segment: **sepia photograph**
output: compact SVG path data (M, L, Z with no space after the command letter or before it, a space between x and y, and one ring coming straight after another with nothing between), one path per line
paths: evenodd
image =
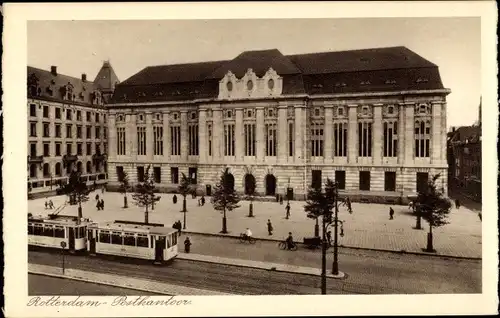
M495 271L498 211L494 192L486 190L483 171L498 170L494 143L497 126L496 83L486 89L482 15L423 16L308 17L299 15L281 18L222 15L218 17L139 17L132 14L105 18L25 19L25 61L21 59L15 84L26 107L17 104L16 137L5 135L10 147L26 145L3 169L16 170L15 207L6 205L6 212L20 219L13 239L5 220L6 245L16 240L21 272L27 293L20 302L25 317L51 313L80 316L83 308L94 310L90 315L103 315L106 306L130 314L130 309L145 311L137 315L150 316L153 308L175 307L179 316L206 314L203 310L188 312L200 299L227 299L197 296L232 296L231 315L249 299L235 296L267 296L270 308L305 299L304 295L357 296L459 296L480 297L496 286L497 276L485 268L486 252ZM334 311L319 298L324 314L334 315ZM491 231L483 231L483 208ZM284 314L312 314L311 308ZM61 12L78 8L66 3ZM261 309L261 314L273 315L279 312ZM357 313L374 314L369 307ZM485 152L484 140L492 148Z

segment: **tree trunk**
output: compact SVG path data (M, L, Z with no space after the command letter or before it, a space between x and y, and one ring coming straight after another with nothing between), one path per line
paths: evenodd
M322 261L321 282L321 294L325 295L326 293L326 253L327 249L326 242L326 233L325 219L323 215L322 228Z
M146 203L145 218L145 223L148 224L149 222L148 214L149 214L148 210L148 206Z
M429 252L435 252L435 251L433 247L433 239L432 226L433 225L429 224L429 233L427 235L427 246L426 251Z
M186 196L184 196L183 199L183 206L182 210L183 208L182 212L187 212L186 201Z
M253 203L251 198L250 200L249 209L249 213L248 217L254 217L253 212Z
M316 218L316 222L314 228L314 237L319 237L319 229L318 218Z
M122 207L127 208L128 208L128 202L126 194L124 196L124 206Z
M416 224L415 229L422 229L421 224L421 218L420 214L417 214Z
M227 231L227 227L226 210L224 206L223 214L222 225L222 229L221 233L228 233Z

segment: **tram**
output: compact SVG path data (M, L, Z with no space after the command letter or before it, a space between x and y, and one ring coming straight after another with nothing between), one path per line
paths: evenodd
M87 237L88 251L91 255L102 254L150 260L153 260L155 264L161 264L174 258L178 255L177 238L177 230L164 227L163 224L126 221L119 220L111 222L96 223L89 225Z
M88 219L79 220L78 217L74 216L51 214L47 216L34 216L28 213L28 245L34 246L63 249L66 248L71 252L86 250L87 246L87 228L92 222Z

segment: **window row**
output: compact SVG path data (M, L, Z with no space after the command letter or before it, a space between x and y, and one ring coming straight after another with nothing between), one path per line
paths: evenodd
M59 177L63 175L63 169L65 169L68 176L71 172L71 171L75 170L83 174L84 173L88 174L106 172L107 167L104 163L97 162L93 164L88 160L85 165L85 170L83 170L83 162L71 163L67 163L66 166L60 162L55 163L53 171L49 163L45 163L41 166L37 164L29 164L29 172L30 178L38 178L38 172L41 167L42 172L42 176L45 178L53 177Z
M62 119L62 112L66 111L65 112L65 120L73 120L74 118L78 121L82 121L82 115L84 111L78 110L74 111L73 109L68 108L62 109L59 107L50 107L45 104L42 108L42 114L43 118L50 118L50 109L54 109L54 119ZM102 114L97 112L85 111L86 116L86 121L89 122L93 121L94 122L99 122L102 120L105 124L107 121L106 114ZM36 104L30 104L29 111L30 117L37 117L37 109ZM94 121L92 120L94 117Z
M70 124L66 124L65 127L65 138L73 138L75 137L80 139L83 138L90 139L94 138L96 139L107 138L107 127L102 127L102 135L100 126L94 126L94 136L92 136L92 126L85 126L85 137L83 137L83 126ZM54 124L54 133L51 133L50 124L51 123L45 122L42 125L42 137L51 137L62 138L62 124ZM38 122L30 122L30 137L38 137Z
M149 173L153 173L149 177L153 179L154 183L158 184L162 183L162 167L153 167L152 171ZM170 167L170 183L175 184L179 183L180 172L178 167ZM137 178L137 182L144 182L145 180L146 167L142 166L138 166L136 169ZM188 170L188 175L191 179L191 184L197 184L197 168L191 166ZM120 182L124 172L124 166L116 166L116 173Z
M84 155L84 144L85 146L85 155L89 156L95 154L101 154L101 144L97 143L76 143L76 154L73 150L73 143L66 143L66 148L64 153L62 147L63 144L55 141L53 151L51 151L50 142L43 142L43 156L46 157L56 156L57 157L64 155L76 155L80 156ZM30 146L29 155L32 157L38 157L37 145L36 141L29 144ZM104 143L102 148L104 151L107 147L107 143Z

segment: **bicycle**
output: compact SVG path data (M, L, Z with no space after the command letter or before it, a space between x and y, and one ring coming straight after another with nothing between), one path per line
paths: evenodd
M278 244L278 245L281 250L285 250L288 249L288 243L285 241L283 241ZM295 251L299 248L298 247L296 243L293 243L293 244L290 250Z
M256 240L255 238L251 236L249 236L245 235L247 234L241 233L239 239L241 243L243 243L247 242L251 244L255 244Z

